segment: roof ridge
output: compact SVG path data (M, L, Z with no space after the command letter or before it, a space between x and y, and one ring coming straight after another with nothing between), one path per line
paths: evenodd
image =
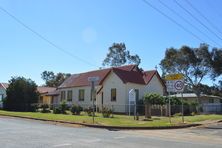
M143 72L145 73L146 72L153 72L158 70L153 70L155 69L151 70L147 70Z
M71 75L77 75L84 74L92 72L96 72L106 70L119 69L124 70L120 68L125 67L136 66L136 64L128 64L130 65L125 65L116 67L112 67L101 69L88 71L79 73L75 73Z

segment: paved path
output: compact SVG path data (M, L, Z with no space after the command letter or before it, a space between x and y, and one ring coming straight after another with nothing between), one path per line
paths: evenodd
M216 128L218 129L195 128L179 130L166 130L132 131L112 131L101 129L90 128L80 127L69 127L62 125L57 125L49 124L44 122L29 120L14 118L0 117L0 147L3 148L70 148L101 148L111 148L113 147L118 148L118 147L125 148L137 148L141 147L152 148L188 148L207 148L211 147L220 148L222 147L222 141L218 139L222 139L222 129ZM215 125L215 127L219 127L222 125ZM212 132L209 134L207 133Z

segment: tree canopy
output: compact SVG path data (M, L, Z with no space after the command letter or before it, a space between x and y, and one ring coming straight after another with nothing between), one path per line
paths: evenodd
M201 92L204 92L204 94L217 96L221 96L222 98L222 87L219 85L209 86L204 84L200 84L200 88Z
M204 77L211 74L211 63L210 61L211 57L211 53L210 53L208 48L209 48L207 44L202 44L197 48L192 48L188 46L182 46L182 47L178 49L174 48L170 48L166 50L164 59L162 59L160 65L164 75L166 74L175 73L181 73L185 76L185 80L186 84L190 86L195 93L199 96L201 92L200 91L200 84Z
M213 48L211 54L211 60L212 72L212 76L213 78L218 77L222 74L222 50L217 48Z
M4 106L3 104L4 109L14 111L34 111L34 108L33 104L38 102L38 99L37 86L34 81L30 80L32 79L27 79L23 77L14 77L9 81L9 85L6 91L7 95L6 99L2 102L4 102Z
M44 81L45 81L45 85L49 87L57 87L63 83L65 79L69 77L70 76L72 75L68 73L59 73L55 74L54 72L50 71L45 71L43 72L42 72L41 76Z
M102 65L105 66L109 66L116 67L121 66L127 64L134 64L139 65L141 61L140 57L136 54L135 55L131 55L129 51L126 48L125 43L113 43L113 44L108 50L108 54L107 54L105 59L103 61Z
M161 105L165 104L165 102L164 97L158 94L154 93L147 93L149 94L145 94L144 97L144 103L146 104L157 105Z

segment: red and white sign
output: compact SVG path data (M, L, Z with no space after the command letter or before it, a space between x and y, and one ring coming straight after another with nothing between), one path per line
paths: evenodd
M167 92L183 92L184 88L184 80L183 76L182 76L179 74L172 74L174 75L169 75L166 80Z

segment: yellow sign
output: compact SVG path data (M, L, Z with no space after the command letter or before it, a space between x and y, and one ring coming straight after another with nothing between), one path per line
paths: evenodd
M172 80L180 80L184 78L183 74L172 74L165 76L165 80L171 81Z

